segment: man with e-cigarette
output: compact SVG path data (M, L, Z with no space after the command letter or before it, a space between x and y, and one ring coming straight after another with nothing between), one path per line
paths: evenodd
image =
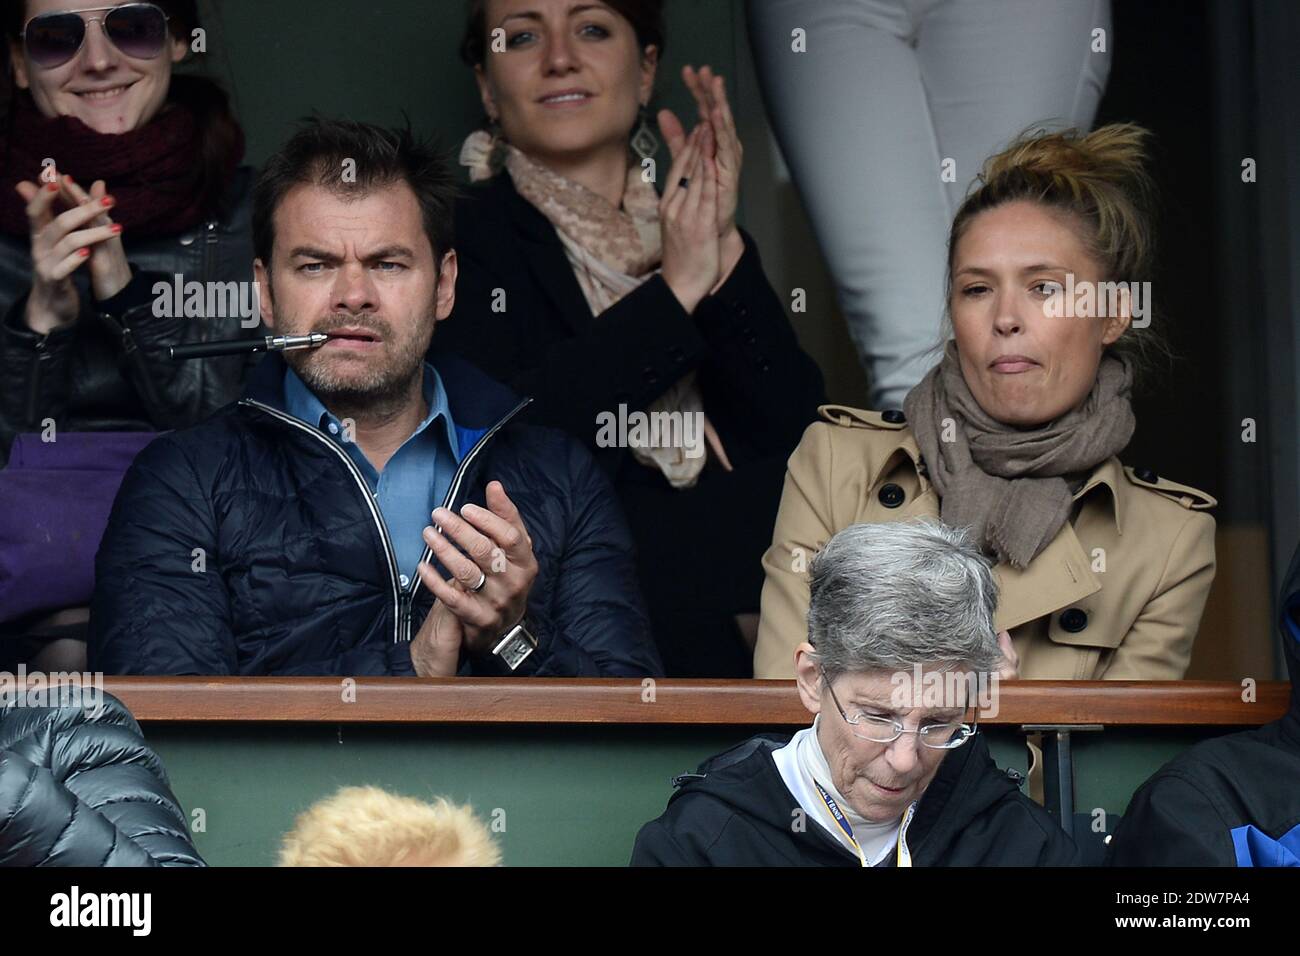
M627 528L603 474L576 440L519 422L528 402L451 355L424 361L436 324L453 310L457 265L451 235L453 184L444 162L407 132L319 118L304 125L265 166L254 194L254 244L263 318L276 335L325 335L322 346L269 354L257 366L240 400L201 424L157 439L135 461L119 493L96 563L89 665L110 674L644 676L661 672L635 580Z

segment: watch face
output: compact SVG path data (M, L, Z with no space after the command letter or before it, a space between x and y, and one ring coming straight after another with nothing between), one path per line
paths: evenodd
M511 670L516 669L527 657L534 647L523 635L517 635L501 652L501 657Z

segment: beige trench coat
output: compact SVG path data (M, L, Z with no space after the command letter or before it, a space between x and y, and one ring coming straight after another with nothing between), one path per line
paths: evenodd
M994 568L1000 591L996 627L1011 631L1024 679L1180 679L1184 675L1215 571L1214 519L1205 511L1217 502L1205 493L1154 475L1149 470L1128 468L1112 457L1095 469L1077 494L1074 516L1023 572L1001 563ZM917 443L898 412L888 414L829 404L819 409L824 420L810 425L790 460L772 542L763 559L765 575L754 668L756 678L793 678L794 649L807 638L808 562L835 532L853 523L894 521L939 513L939 498L925 475Z

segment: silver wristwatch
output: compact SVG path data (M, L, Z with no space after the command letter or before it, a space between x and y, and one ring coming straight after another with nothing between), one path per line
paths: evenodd
M493 648L492 653L503 661L510 671L514 671L538 648L538 641L525 627L526 617L507 632Z

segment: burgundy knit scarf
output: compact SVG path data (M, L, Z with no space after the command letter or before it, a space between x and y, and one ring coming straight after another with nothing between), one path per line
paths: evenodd
M0 131L0 233L24 237L30 233L24 203L14 187L21 180L40 182L43 159L52 158L59 174L69 174L85 190L97 179L105 179L109 192L117 201L111 217L126 228L126 235L136 238L180 233L202 219L204 198L198 191L200 132L190 108L170 103L141 128L120 134L102 134L69 115L49 119L39 112L27 91L15 91L8 123Z

